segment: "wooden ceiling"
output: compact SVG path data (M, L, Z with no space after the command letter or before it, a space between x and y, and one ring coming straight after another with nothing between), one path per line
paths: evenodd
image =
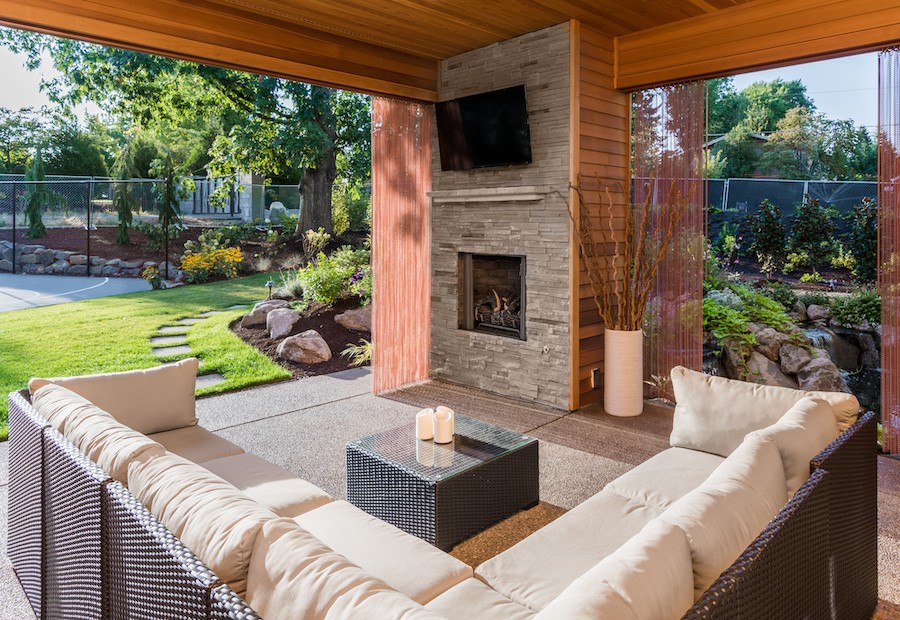
M660 83L714 75L875 47L900 39L900 0L0 0L0 24L110 45L363 92L428 101L438 100L439 60L571 20L616 39L616 86L631 89Z

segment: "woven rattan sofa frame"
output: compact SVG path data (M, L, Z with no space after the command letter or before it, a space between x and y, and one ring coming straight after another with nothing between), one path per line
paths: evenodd
M36 413L23 392L9 395L9 459L10 463L8 549L10 560L36 616L45 619L107 619L252 620L260 617L171 533L123 486L114 481Z
M105 474L35 412L25 392L9 394L10 460L8 555L25 592L38 618L212 618L219 620L259 618L252 609L207 568L123 487ZM869 412L811 461L811 477L754 541L685 614L684 620L709 619L835 618L839 620L870 619L877 603L877 563L876 418Z

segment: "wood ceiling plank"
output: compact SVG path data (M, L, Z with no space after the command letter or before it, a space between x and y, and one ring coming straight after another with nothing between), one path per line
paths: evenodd
M281 28L270 22L248 24L248 20L226 15L218 16L211 22L202 3L145 2L135 1L124 7L119 3L78 0L44 0L39 4L27 5L16 0L0 0L0 22L8 25L120 47L294 79L369 92L432 101L436 99L437 64L430 60L298 27Z

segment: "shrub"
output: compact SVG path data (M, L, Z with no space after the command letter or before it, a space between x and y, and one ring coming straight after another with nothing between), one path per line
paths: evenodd
M855 261L854 275L864 282L873 282L877 275L877 243L878 231L877 208L874 200L870 198L864 198L861 204L854 207L850 215L852 226L848 243L848 248Z
M351 344L342 351L340 355L350 357L350 365L357 366L370 362L372 358L372 352L373 348L371 342L365 339L361 339L359 344Z
M239 268L243 260L243 255L239 247L230 247L197 252L186 256L182 259L180 268L184 273L185 279L190 283L201 283L207 281L212 276L222 276L229 279L237 276Z
M759 289L759 293L779 303L783 308L788 310L792 308L797 299L797 295L786 285L782 282L776 280L764 283Z
M803 293L798 296L798 300L804 303L807 307L811 305L818 305L827 307L831 305L831 298L823 293L813 292L806 292L808 293Z
M804 283L821 283L823 280L822 276L817 272L814 272L802 274L799 280Z
M867 287L858 290L848 297L834 298L831 304L832 317L840 324L846 327L850 327L858 324L865 320L872 324L881 323L881 299L877 292L874 288Z
M372 272L370 266L358 268L356 273L350 278L348 288L351 293L359 296L362 306L367 306L371 304L372 298Z
M150 284L153 290L158 290L165 289L166 287L164 280L157 267L149 266L144 269L141 274L141 277Z
M279 297L298 298L303 295L303 284L299 276L299 271L294 270L281 273L279 275L280 283L274 291Z
M349 291L350 281L360 269L368 269L370 254L367 249L354 249L349 246L344 246L328 256L320 252L315 262L302 269L298 270L297 277L303 290L303 294L306 299L326 304L332 303Z
M185 250L182 260L191 254L209 252L216 250L240 246L257 232L253 226L248 224L232 225L209 229L199 235L197 241L187 241L184 246Z
M820 257L823 245L826 247L830 246L834 227L833 223L834 211L820 205L820 200L812 198L807 194L801 204L797 205L792 224L792 246L795 251L803 251L814 257Z
M710 297L706 297L703 301L703 330L710 332L715 339L721 343L728 341L733 342L741 359L746 359L756 342L755 336L747 326L748 320L740 311L729 307Z
M831 258L830 263L831 267L837 269L845 269L852 272L856 270L856 262L854 256L847 250L843 244L837 243L837 250Z
M768 275L782 268L785 262L786 246L786 233L785 228L781 221L781 212L777 206L764 199L756 213L748 217L748 225L752 235L750 249L757 257L761 265L762 270Z
M138 222L133 228L144 234L147 240L148 247L153 250L159 251L163 249L165 238L163 226L159 224L153 224L146 222ZM169 225L168 232L169 242L179 239L185 227L179 223L173 223Z
M312 262L316 256L322 252L331 239L331 235L324 230L321 226L317 231L307 230L302 237L302 245L304 257L308 263Z
M743 312L750 321L763 324L785 332L792 323L781 303L741 285L732 285L732 290L744 301Z

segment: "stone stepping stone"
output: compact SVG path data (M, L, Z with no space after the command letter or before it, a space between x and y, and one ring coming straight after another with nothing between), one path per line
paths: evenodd
M176 346L170 346L153 348L152 350L153 354L159 357L181 354L191 353L192 349L189 345L180 345Z
M186 333L190 326L191 325L170 325L168 326L163 326L158 329L158 332L161 333L181 334Z
M221 383L225 381L225 379L220 373L212 373L208 374L197 376L195 387L198 389L213 386Z
M178 320L177 322L186 325L192 325L203 321L205 318L189 317L191 318L183 318Z
M208 317L224 313L224 311L222 310L211 310L199 314L200 317Z
M227 307L226 310L231 310L244 309L248 307L247 305L243 304L238 304Z
M167 345L184 344L188 341L186 335L170 335L168 336L163 336L151 337L150 340L151 345Z

